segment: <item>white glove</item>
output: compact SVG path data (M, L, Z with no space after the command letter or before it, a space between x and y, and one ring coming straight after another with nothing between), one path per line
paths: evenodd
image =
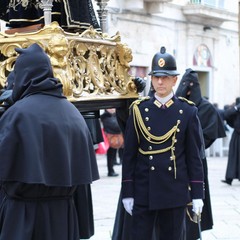
M202 209L204 204L202 200L203 199L193 199L192 202L193 206L192 211L198 215L200 215L202 213Z
M132 198L124 198L123 197L122 202L126 211L131 215L132 215L132 211L134 203L134 199Z

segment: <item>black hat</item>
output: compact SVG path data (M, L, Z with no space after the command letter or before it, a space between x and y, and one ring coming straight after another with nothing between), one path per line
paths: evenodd
M166 48L162 46L160 52L156 53L153 58L152 61L152 71L147 75L158 76L175 76L180 74L177 72L177 68L175 58L171 55L167 53L166 52Z

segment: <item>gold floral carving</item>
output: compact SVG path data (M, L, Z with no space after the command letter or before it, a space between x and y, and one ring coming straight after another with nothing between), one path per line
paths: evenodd
M78 101L91 100L125 98L138 98L136 87L133 81L133 77L129 73L130 67L129 65L132 60L132 53L130 48L125 44L121 43L121 39L119 33L112 37L100 33L90 27L82 33L70 33L66 32L55 22L37 31L33 32L19 33L17 32L13 34L0 33L0 87L4 87L7 75L13 69L17 54L15 50L16 47L25 48L33 43L37 43L43 48L50 58L53 68L55 77L59 78L63 85L64 93L70 101Z

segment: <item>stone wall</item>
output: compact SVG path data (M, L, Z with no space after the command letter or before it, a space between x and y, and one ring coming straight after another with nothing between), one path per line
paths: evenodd
M186 68L190 67L198 71L203 95L207 96L211 102L217 102L221 108L226 104L234 102L236 97L240 96L239 63L238 26L237 17L238 1L234 0L229 4L226 5L227 9L215 9L215 11L207 11L209 15L203 17L199 13L200 19L194 19L184 14L189 6L188 1L183 0L179 1L167 1L160 7L156 7L156 12L149 13L149 4L146 10L146 2L152 1L136 0L110 0L108 4L108 34L112 35L119 31L122 41L132 49L133 57L131 64L136 69L140 68L146 71L145 77L150 80L147 74L150 70L152 56L159 50L161 46L165 46L168 52L175 55L180 73L183 74ZM202 6L198 6L192 10L197 11Z

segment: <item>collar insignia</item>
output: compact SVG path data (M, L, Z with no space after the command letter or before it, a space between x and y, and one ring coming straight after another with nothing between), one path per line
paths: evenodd
M165 103L165 105L168 109L174 102L171 98L169 101Z
M154 103L158 108L161 108L162 104L157 100L155 100Z

